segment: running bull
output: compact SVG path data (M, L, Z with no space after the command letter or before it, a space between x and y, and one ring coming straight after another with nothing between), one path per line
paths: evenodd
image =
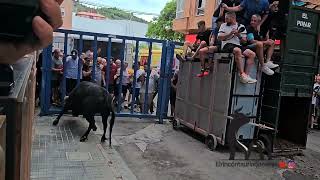
M65 104L63 109L53 123L54 127L58 124L60 119L68 110L72 110L72 115L76 117L82 115L89 122L89 126L87 130L84 135L80 139L80 141L83 142L88 139L88 135L91 130L96 131L97 129L94 118L95 114L99 114L102 116L103 128L104 132L101 138L101 142L105 142L106 138L105 136L107 127L107 121L110 114L111 114L111 119L109 125L110 125L109 132L109 146L111 146L111 136L114 123L115 119L115 115L114 108L112 102L112 97L105 88L103 88L98 85L94 83L88 82L81 82L77 87L72 90L68 97L65 98Z

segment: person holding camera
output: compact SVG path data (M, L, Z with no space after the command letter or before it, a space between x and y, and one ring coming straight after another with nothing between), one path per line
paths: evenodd
M46 16L47 21L39 16L35 16L32 21L32 28L34 33L39 40L35 43L27 42L5 41L7 42L1 41L0 44L0 64L14 64L25 55L48 46L52 42L53 38L53 31L59 28L63 24L61 13L60 6L64 0L40 0L40 9Z

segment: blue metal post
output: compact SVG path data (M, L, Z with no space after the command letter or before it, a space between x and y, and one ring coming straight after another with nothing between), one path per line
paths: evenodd
M170 96L171 79L173 74L172 71L174 56L175 44L171 42L169 48L170 46L170 53L168 59L169 57L169 62L167 62L166 70L167 78L168 76L167 81L166 89L167 93L164 97L165 97L165 105L163 113L164 113L164 116L167 116L168 110L168 108Z
M163 95L163 89L165 77L165 69L167 48L165 41L163 44L162 42L162 52L161 56L160 73L160 80L159 89L157 105L157 110L156 114L158 118L159 116L159 120L161 123L162 119L160 119L161 109L161 101L162 103L161 99Z
M97 60L97 36L94 36L93 47L93 63L92 74L92 78L93 82L96 82L96 76Z
M171 71L172 67L170 66L171 62L173 59L174 48L170 42L168 42L167 45L166 62L165 60L164 66L165 78L163 82L163 92L161 100L161 111L159 120L161 124L163 123L163 119L167 116L166 114L167 112L169 99L170 93L170 89L169 84L171 80Z
M61 99L63 102L64 105L64 98L66 95L66 70L67 72L66 65L67 52L68 54L67 50L68 44L68 33L65 33L64 42L64 49L63 64L63 75L62 90L62 97Z
M112 44L112 38L108 38L107 49L107 60L106 75L105 73L106 79L105 77L106 83L106 88L108 91L109 87L109 84L110 78L114 78L115 77L110 77L111 60L111 56Z
M136 77L138 69L139 69L138 65L139 49L139 41L136 41L135 55L134 66L134 71L133 84L132 89L133 87L132 94L131 109L131 114L133 114L134 110L134 106L136 99L135 99L137 91L135 90L136 86L137 77Z
M77 81L77 85L79 85L82 74L82 67L83 63L81 57L83 49L83 36L81 35L80 34L79 45L78 51L79 55L78 53L79 58L78 65L78 72Z
M52 54L52 44L47 47L48 48L43 49L42 56L42 70L41 96L40 102L41 106L41 115L47 115L49 112L50 107L51 91L51 78Z
M125 45L125 39L123 39L122 44L122 48L120 56L121 59L119 60L121 60L120 75L119 87L118 87L119 89L117 101L118 103L117 109L117 113L120 113L122 101L122 85L123 75L124 61Z
M143 104L144 108L144 112L143 112L144 114L148 113L150 106L149 108L148 99L149 83L150 80L151 68L150 68L152 56L152 42L150 42L149 45L149 52L148 57L147 68L148 66L147 73L147 78L145 82L145 88L146 86L145 91L146 91L145 93L144 106Z

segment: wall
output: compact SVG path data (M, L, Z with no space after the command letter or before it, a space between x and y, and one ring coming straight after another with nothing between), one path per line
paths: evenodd
M73 1L71 0L64 0L64 1L61 5L61 10L63 17L63 26L60 28L67 29L72 29L72 15L73 5Z
M212 24L212 16L216 7L216 0L206 0L206 4L204 12L204 15L197 15L197 5L198 1L196 0L185 0L184 13L184 17L177 19L174 20L173 25L173 30L176 31L184 33L184 34L195 33L197 29L197 22L204 20L206 23L207 28L211 28Z

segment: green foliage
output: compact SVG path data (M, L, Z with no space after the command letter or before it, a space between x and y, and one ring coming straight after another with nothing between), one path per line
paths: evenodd
M115 8L101 8L93 9L89 7L83 5L79 3L75 3L75 8L74 8L77 12L82 11L89 11L89 12L93 10L102 15L105 16L110 19L119 20L130 20L143 23L149 23L143 19L140 18L135 16L131 13L126 12L122 10Z
M168 2L162 11L159 17L154 19L151 23L149 23L148 31L146 35L147 37L168 40L173 40L182 41L184 36L182 33L174 32L172 29L173 20L175 19L176 15L176 0L171 0L173 1Z
M141 44L139 44L139 49L149 49L149 45L145 43ZM153 44L152 47L153 50L161 50L161 46L157 45L158 44Z

